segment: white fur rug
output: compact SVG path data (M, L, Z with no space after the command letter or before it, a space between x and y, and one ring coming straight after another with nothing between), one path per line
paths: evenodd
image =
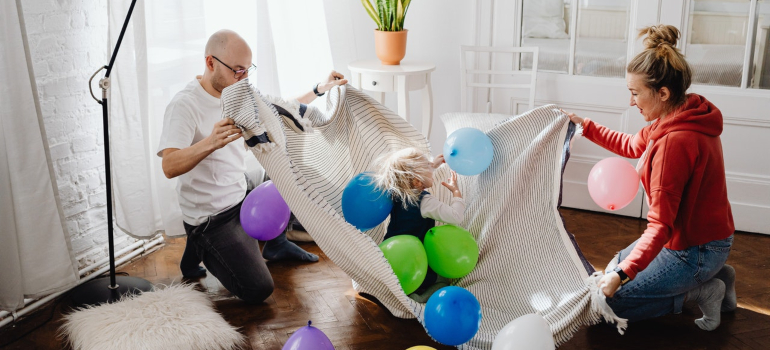
M213 304L205 294L194 290L192 285L175 285L162 289L128 298L116 303L81 309L64 317L65 322L60 329L60 334L67 339L74 350L109 349L141 349L145 350L164 349L188 349L192 350L215 349L238 349L243 346L244 338L236 329L225 321L222 316L213 309Z

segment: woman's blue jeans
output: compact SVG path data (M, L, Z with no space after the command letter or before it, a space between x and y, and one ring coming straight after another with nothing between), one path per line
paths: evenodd
M699 246L695 246L682 250L673 250L664 248L646 269L638 273L634 279L625 285L611 298L606 299L609 305L618 316L627 319L632 322L661 316L671 313L681 313L684 300L686 293L714 277L727 260L733 241L733 235L725 239L713 241ZM622 262L631 252L637 243L636 241L618 253L617 262Z

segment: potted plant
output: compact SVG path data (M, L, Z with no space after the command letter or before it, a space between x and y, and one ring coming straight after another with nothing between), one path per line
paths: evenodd
M374 20L377 25L377 29L375 29L375 51L377 56L384 65L399 65L405 55L406 45L407 30L403 29L404 19L411 0L374 0L374 5L368 0L361 0L363 5L370 17Z

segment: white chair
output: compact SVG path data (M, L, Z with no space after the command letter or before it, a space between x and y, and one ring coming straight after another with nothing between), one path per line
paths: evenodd
M491 89L529 89L529 109L533 109L536 89L538 55L539 51L539 47L499 47L477 46L465 46L461 46L462 64L461 87L461 111L466 112L473 112L468 109L468 91L474 92L473 88L487 88L486 113L490 113L492 104L491 97ZM474 66L479 67L479 57L478 53L489 53L489 69L468 68L467 55L470 53L475 54L474 61ZM496 54L511 54L513 58L510 70L500 70L496 69L495 60ZM515 76L530 75L529 84L515 83L500 83L495 81L495 76ZM520 69L519 58L524 53L532 53L532 65L531 70L524 71ZM473 75L476 74L489 75L489 83L476 82L474 78L468 79L468 75ZM516 114L514 106L510 106L510 114Z

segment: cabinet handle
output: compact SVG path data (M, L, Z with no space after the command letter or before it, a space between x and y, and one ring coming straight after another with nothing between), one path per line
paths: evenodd
M377 81L372 81L372 86L376 86L377 85Z

